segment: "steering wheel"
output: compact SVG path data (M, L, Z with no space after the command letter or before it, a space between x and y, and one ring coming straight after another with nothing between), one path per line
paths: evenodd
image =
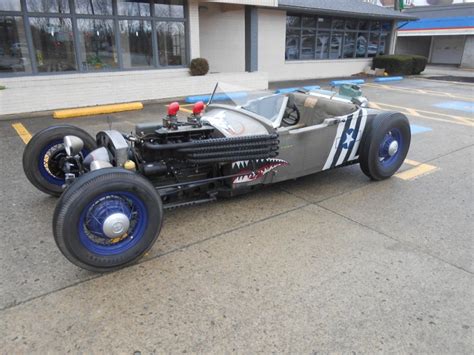
M283 116L282 121L286 126L292 126L297 124L300 120L300 112L295 104L291 105L293 106L287 106L287 107Z

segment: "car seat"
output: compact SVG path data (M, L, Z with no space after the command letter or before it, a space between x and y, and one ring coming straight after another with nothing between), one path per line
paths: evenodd
M294 128L317 125L323 123L324 119L347 115L356 111L357 107L356 105L334 100L328 98L312 96L307 94L295 92L289 94L288 107L296 106L300 113L300 119L299 124Z

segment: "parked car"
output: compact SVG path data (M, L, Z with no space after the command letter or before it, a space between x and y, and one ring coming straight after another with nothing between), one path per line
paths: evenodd
M363 99L352 100L302 90L287 94L260 93L256 94L221 92L213 95L206 108L202 101L194 105L193 112L185 122L177 121L179 103L169 104L168 115L160 122L137 124L134 135L111 130L100 131L94 138L80 128L68 125L51 126L35 134L24 150L23 165L26 176L32 184L45 193L60 197L54 212L53 223L53 234L58 247L71 262L85 269L100 272L110 271L135 261L149 250L158 237L163 219L163 209L192 205L249 192L260 187L351 164L360 164L363 173L373 180L382 180L390 177L399 169L409 150L411 133L408 119L399 112L384 112L367 108ZM216 98L226 100L219 103Z

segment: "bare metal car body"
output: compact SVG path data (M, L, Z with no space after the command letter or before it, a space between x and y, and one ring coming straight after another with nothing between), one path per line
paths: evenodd
M215 92L202 115L204 104L198 101L186 121L178 121L179 103L171 103L163 122L151 122L137 125L134 134L126 134L113 130L99 131L94 139L86 132L76 127L64 125L50 127L36 134L27 145L23 157L24 172L31 183L43 192L60 197L53 216L53 233L59 249L71 262L85 269L101 272L113 270L133 262L149 250L158 237L163 217L163 209L196 204L249 192L259 187L359 162L363 172L373 180L381 180L391 177L403 163L410 145L410 127L406 116L395 112L383 112L367 108L366 100L340 97L333 93L300 90L286 94L260 93L238 95L228 92L219 94L223 101L215 101Z

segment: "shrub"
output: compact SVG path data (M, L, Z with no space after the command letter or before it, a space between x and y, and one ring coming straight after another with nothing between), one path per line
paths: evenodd
M426 67L428 61L426 57L417 55L413 55L413 69L412 74L417 75L424 71Z
M413 61L411 57L398 55L383 55L381 56L374 57L373 62L373 66L376 68L384 68L386 72L387 72L391 75L401 75L399 74L409 75L412 73L413 67Z
M381 55L373 58L373 68L384 68L391 75L408 75L419 74L425 69L427 62L427 58L422 56L414 55Z
M209 70L209 66L208 61L204 58L195 58L191 60L190 67L189 67L191 76L196 76L205 75L207 74Z
M4 90L6 87L1 85L0 86L0 90Z

